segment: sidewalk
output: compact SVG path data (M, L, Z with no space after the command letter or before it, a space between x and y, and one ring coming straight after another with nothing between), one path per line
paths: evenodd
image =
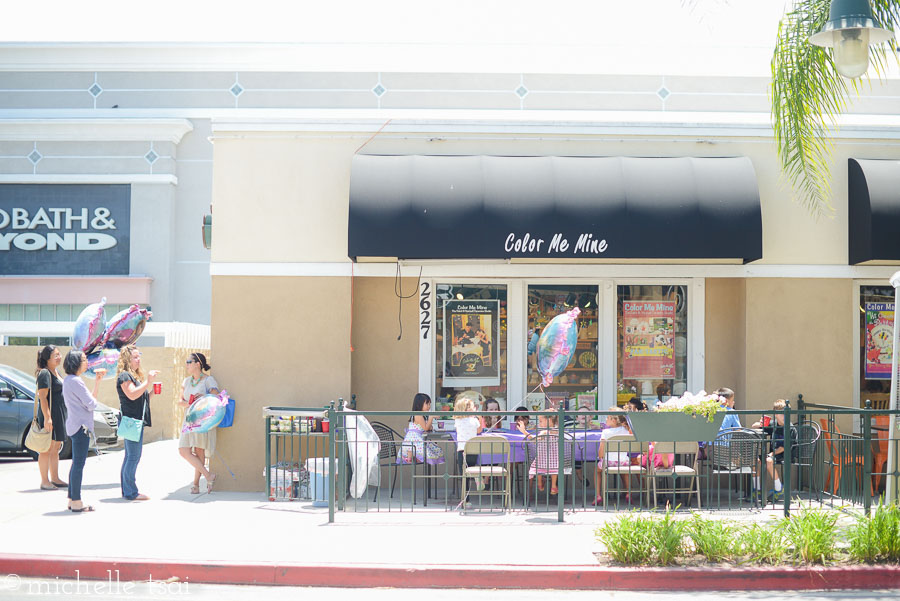
M327 508L314 508L303 502L269 502L263 493L218 492L190 495L190 468L177 454L177 440L146 444L138 473L138 487L152 499L144 503L121 500L119 485L121 451L88 458L82 497L97 510L77 515L66 510L66 491L40 491L36 461L0 461L0 541L0 575L76 578L108 578L107 569L122 580L173 577L189 581L337 586L436 586L504 588L633 588L637 589L808 588L900 588L900 571L895 568L855 568L839 571L731 568L710 570L614 569L599 567L593 553L601 548L594 538L593 529L616 514L601 512L568 513L564 524L557 523L555 514L461 515L443 510L396 513L337 513L335 524L328 524ZM67 480L69 461L61 462L60 475ZM225 469L214 469L222 479L230 477ZM767 514L755 513L745 517L758 520Z

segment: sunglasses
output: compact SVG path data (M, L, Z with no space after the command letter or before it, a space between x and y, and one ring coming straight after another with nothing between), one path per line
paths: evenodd
M187 361L186 359L186 364L198 363L197 362L197 361L192 359L188 359Z

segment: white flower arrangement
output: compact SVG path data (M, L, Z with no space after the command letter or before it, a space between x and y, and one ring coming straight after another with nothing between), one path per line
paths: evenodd
M688 391L684 393L681 397L671 397L666 401L657 403L656 411L661 412L681 412L694 417L699 416L706 417L709 422L713 422L717 412L725 410L722 404L723 398L715 394L708 394L706 391L702 390L696 395Z

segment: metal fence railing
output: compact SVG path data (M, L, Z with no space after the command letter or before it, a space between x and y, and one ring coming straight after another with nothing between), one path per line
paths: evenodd
M329 508L330 521L337 511L372 511L551 512L562 522L567 512L641 510L662 508L746 511L777 508L787 514L800 503L868 508L900 477L896 465L890 473L886 459L891 445L897 453L900 436L888 417L900 412L813 405L799 401L797 410L788 403L783 411L734 411L743 427L720 430L710 423L702 435L672 427L649 431L630 418L622 425L616 419L632 415L618 411L510 411L490 413L498 424L468 441L458 440L455 418L481 417L483 413L417 413L393 411L352 411L333 405L322 408L266 407L266 485L270 500L298 500ZM390 425L416 416L435 419L429 432L417 427L397 428ZM671 414L648 415L657 425L668 426ZM843 432L840 423L852 421L860 423L859 432Z

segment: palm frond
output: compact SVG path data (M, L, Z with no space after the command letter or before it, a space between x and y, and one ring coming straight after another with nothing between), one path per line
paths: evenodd
M825 216L832 216L830 164L833 146L829 131L836 127L838 115L845 111L850 87L860 94L860 79L849 82L837 73L830 52L809 43L808 38L820 30L828 17L831 0L798 0L780 22L771 68L772 76L771 93L773 128L781 167L802 203L816 219ZM900 0L873 0L873 12L884 26L891 28L900 11ZM870 53L876 75L880 78L893 47L881 46L872 49Z

